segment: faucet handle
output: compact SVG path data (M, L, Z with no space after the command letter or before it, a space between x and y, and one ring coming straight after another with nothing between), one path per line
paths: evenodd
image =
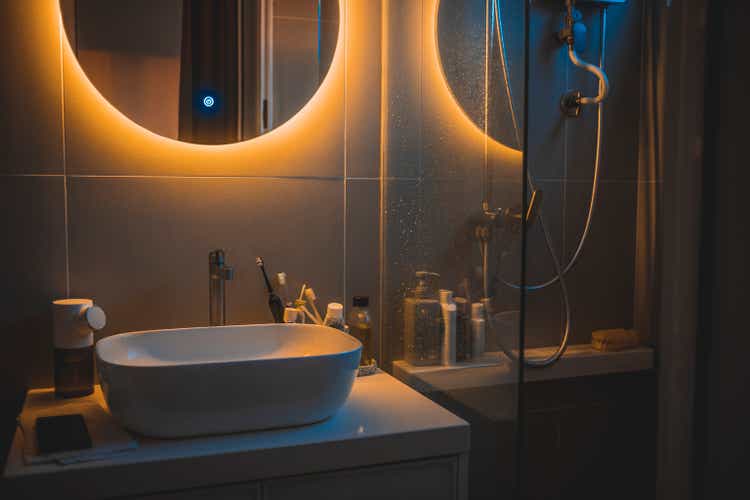
M234 279L234 268L226 265L226 259L224 250L218 249L209 253L209 263L210 271L214 279L219 279L227 281Z
M224 267L225 263L225 253L223 249L219 249L209 252L209 263L220 267Z

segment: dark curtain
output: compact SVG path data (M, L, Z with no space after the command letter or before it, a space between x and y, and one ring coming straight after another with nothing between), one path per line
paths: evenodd
M184 0L183 11L183 29L180 86L179 140L204 144L221 144L235 142L239 139L238 122L238 107L239 79L238 56L239 45L238 30L238 0ZM203 101L208 96L213 98L213 106L206 106Z

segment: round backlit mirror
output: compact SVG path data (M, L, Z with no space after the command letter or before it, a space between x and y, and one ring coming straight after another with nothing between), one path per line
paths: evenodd
M70 43L84 72L96 88L110 103L135 122L157 134L181 141L204 144L224 144L248 140L274 129L291 118L309 101L325 78L331 65L339 34L339 0L60 0L64 26Z
M523 87L524 5L523 0L439 0L437 35L440 59L445 77L455 98L472 121L494 139L510 147L520 149L522 141Z

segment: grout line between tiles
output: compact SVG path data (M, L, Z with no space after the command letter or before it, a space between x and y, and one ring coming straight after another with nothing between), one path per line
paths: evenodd
M229 175L225 176L217 175L213 176L201 175L151 175L129 174L69 174L11 173L0 173L0 177L62 177L87 179L91 178L114 179L166 179L211 180L233 179L242 180L305 180L338 181L342 180L351 181L370 181L411 182L424 181L428 182L453 181L457 178L449 177L425 179L418 177L365 177L321 176L275 176ZM600 184L662 184L662 180L609 179L608 179L600 179ZM550 177L542 177L534 179L538 182L557 183L567 182L577 184L590 184L592 180L582 179L569 179ZM515 181L512 179L507 179L508 184Z
M567 242L567 193L569 180L569 141L571 133L568 119L563 118L563 173L561 195L561 201L560 240L561 244L559 257L562 263L566 261L568 240ZM566 92L571 86L570 77L570 67L567 63L567 58L563 55L564 73L564 87L561 91ZM562 317L563 322L565 317Z
M647 180L625 179L599 179L600 184L661 184L662 180ZM565 182L575 184L591 184L591 179L570 179L549 177L535 179L538 182L546 182L551 183L558 182L562 183Z
M30 173L0 173L0 177L50 177L54 178L59 177L64 177L65 175L64 173L60 174L52 174Z
M347 304L347 285L349 269L349 265L347 249L348 245L348 214L349 210L348 201L348 166L349 152L348 117L349 107L348 103L349 59L349 40L348 31L350 28L350 5L344 5L345 11L343 16L345 37L344 42L344 94L343 98L344 102L343 133L344 146L343 151L343 175L344 179L343 183L343 259L344 263L343 282L343 293L342 300L346 311Z
M179 175L101 174L0 174L0 177L65 177L76 179L166 179L189 180L284 180L297 181L306 180L329 181L341 181L341 180L358 182L367 181L417 182L424 180L418 177L355 177L333 176L247 176L235 175L231 176ZM446 180L456 180L451 178L444 179L434 179L435 181Z
M64 30L61 16L58 23L58 31L60 80L61 146L63 174L62 178L63 182L64 227L65 249L65 291L66 297L70 297L71 293L70 264L70 249L68 193L67 162L66 134L65 119L65 91L63 51L64 41Z
M99 174L70 174L66 176L70 178L91 179L99 178L104 179L168 179L191 180L288 180L292 181L307 180L330 181L338 181L345 180L345 176L251 176L233 175L229 176L183 175L153 175Z
M380 24L380 59L381 67L379 125L379 171L378 230L378 293L377 358L380 365L385 367L385 342L383 329L385 314L385 265L384 261L386 257L385 244L386 174L388 170L387 159L387 137L388 101L389 97L388 90L388 78L389 74L388 57L388 40L389 0L381 1Z

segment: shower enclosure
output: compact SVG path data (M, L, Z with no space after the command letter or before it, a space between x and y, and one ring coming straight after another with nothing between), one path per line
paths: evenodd
M635 498L653 493L656 401L652 340L655 252L649 236L655 233L654 201L660 180L644 165L642 132L644 20L649 8L642 1L411 0L383 2L381 146L381 312L380 363L386 370L471 423L469 498L555 498L576 493L584 497L617 480L617 467L628 467L636 477L615 494ZM559 480L564 474L573 479L563 491Z

